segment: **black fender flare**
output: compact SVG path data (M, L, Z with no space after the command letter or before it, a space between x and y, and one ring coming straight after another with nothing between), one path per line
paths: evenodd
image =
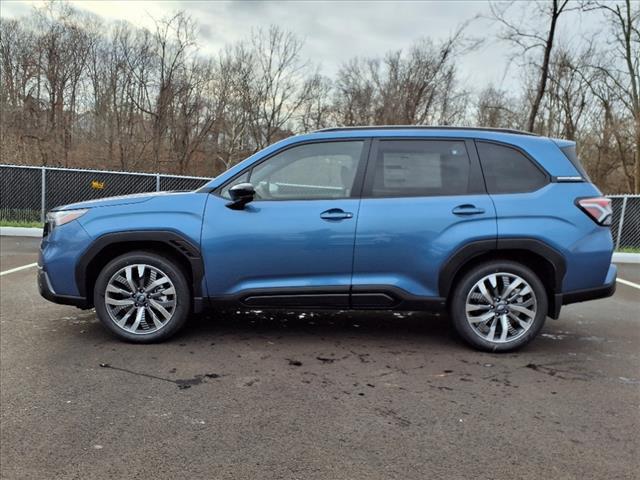
M552 266L554 273L554 284L550 286L553 294L560 294L564 277L566 272L566 263L562 254L544 242L531 238L504 238L506 239L480 240L471 242L461 247L449 257L440 269L438 283L440 297L447 297L457 274L469 261L483 254L511 250L528 251L545 258ZM550 305L554 303L554 298L549 298Z
M81 296L87 298L86 285L86 278L88 266L105 248L115 244L134 242L152 242L164 244L189 263L192 274L191 282L194 299L194 308L198 310L203 297L201 285L204 274L203 260L199 248L190 240L175 232L166 230L142 230L140 231L114 232L105 234L95 239L91 244L82 254L75 267L75 278L78 289Z

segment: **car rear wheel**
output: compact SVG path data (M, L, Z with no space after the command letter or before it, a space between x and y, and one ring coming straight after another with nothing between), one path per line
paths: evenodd
M178 331L186 322L190 309L190 291L184 274L181 269L173 260L151 252L138 251L125 254L114 259L103 268L96 281L94 293L94 302L98 317L105 326L123 340L141 343L149 343L166 339Z
M451 313L454 326L462 338L471 345L482 350L496 352L510 351L522 347L533 339L539 332L545 322L548 302L546 292L543 284L533 271L521 264L507 260L489 262L474 267L463 276L456 286L451 303Z

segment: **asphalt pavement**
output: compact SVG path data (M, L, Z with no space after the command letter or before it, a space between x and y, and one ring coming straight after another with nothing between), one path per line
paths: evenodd
M191 319L186 329L171 341L154 345L132 345L115 340L97 321L93 312L48 303L37 294L34 267L0 276L0 474L3 479L94 479L117 478L154 479L504 479L639 479L640 462L640 290L620 283L614 298L564 307L560 320L548 320L539 338L519 352L500 355L475 352L459 341L445 318L421 313L403 314L368 312L214 312ZM1 237L0 271L36 262L38 239ZM619 277L640 284L640 265L621 267Z

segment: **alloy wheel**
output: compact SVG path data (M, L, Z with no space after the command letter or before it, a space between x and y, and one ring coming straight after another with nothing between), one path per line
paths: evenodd
M533 324L537 311L537 300L531 285L523 278L513 273L501 272L487 275L475 283L467 296L465 308L466 318L474 333L485 340L494 343L506 343L517 339L529 331Z
M105 303L107 311L112 321L121 329L131 334L142 335L156 332L168 324L175 312L177 304L176 291L173 283L167 274L156 267L145 264L133 264L119 269L110 279L105 290Z

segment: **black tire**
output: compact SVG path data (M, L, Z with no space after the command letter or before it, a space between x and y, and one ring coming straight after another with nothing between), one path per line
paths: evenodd
M191 309L191 293L184 273L178 264L172 259L149 251L134 251L122 255L109 262L98 275L94 289L94 303L96 312L99 319L108 329L120 339L136 343L150 343L162 341L170 337L183 327L187 320ZM110 315L105 302L106 288L111 278L120 270L129 265L145 264L158 269L170 279L175 289L175 308L171 317L162 327L150 333L130 333L117 325Z
M548 307L548 300L545 288L538 276L529 268L517 262L506 260L496 260L480 264L472 268L462 276L455 286L450 303L450 313L454 327L463 340L477 349L490 352L506 352L515 350L524 346L537 336L544 324ZM500 343L496 341L489 341L476 332L467 319L466 306L468 296L476 283L489 274L503 272L516 275L520 277L529 284L537 302L537 306L533 320L528 330L524 331L519 337L514 336L513 340Z

